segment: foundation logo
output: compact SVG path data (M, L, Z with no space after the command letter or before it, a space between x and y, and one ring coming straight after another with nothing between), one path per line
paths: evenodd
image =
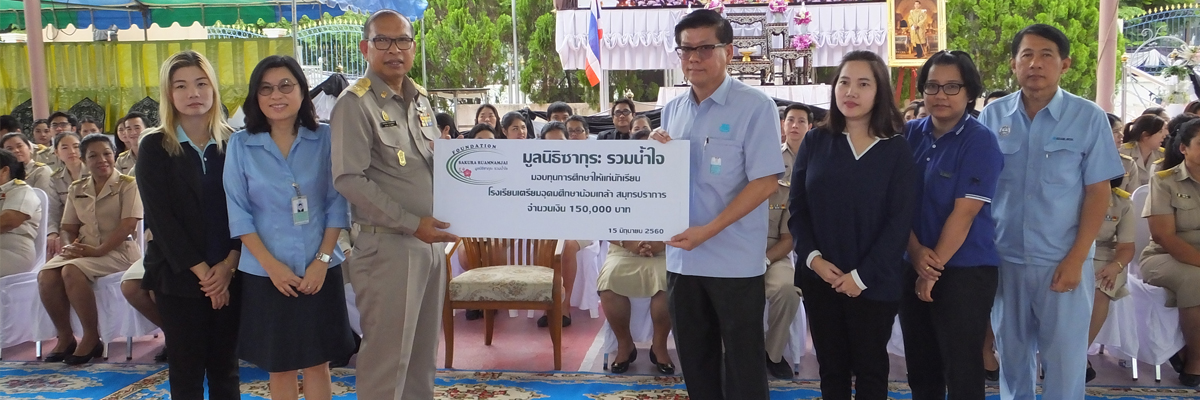
M503 176L508 172L508 162L505 158L503 153L499 152L494 144L470 144L458 148L453 151L451 157L447 160L446 169L450 176L456 180L470 185L493 185L503 181Z

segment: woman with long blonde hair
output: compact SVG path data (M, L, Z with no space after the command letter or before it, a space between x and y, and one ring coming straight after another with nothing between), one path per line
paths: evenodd
M232 129L224 122L216 76L209 61L195 51L185 50L171 56L163 64L160 75L162 125L143 132L135 171L143 199L147 227L155 233L146 250L142 288L154 292L167 343L171 397L175 399L199 400L204 398L204 381L207 376L209 398L215 400L240 399L238 367L236 348L239 325L239 280L237 271L241 242L230 238L227 210L223 185L224 147Z

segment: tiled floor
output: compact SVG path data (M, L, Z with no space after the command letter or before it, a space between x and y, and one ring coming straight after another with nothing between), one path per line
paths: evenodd
M513 319L503 312L497 318L492 346L483 345L484 320L466 321L462 311L455 318L455 368L471 370L550 371L553 367L553 354L548 329L535 327L536 318L529 318L524 310ZM574 310L573 324L563 330L563 371L604 372L599 335L604 318L591 319L584 311ZM1140 380L1132 381L1130 368L1121 366L1119 360L1105 355L1097 355L1090 358L1099 376L1089 385L1106 386L1179 386L1177 375L1168 365L1163 367L1161 382L1154 382L1154 366L1140 363ZM163 338L145 337L135 341L132 360L125 360L126 345L123 341L110 345L110 357L106 362L150 363L163 344ZM3 361L35 361L34 343L26 343L3 350ZM648 359L648 344L639 344L640 357L631 365L630 374L656 374ZM797 379L819 379L815 356L809 355L801 359ZM893 355L891 359L891 380L905 380L904 359ZM443 367L445 346L444 341L439 348L438 366ZM47 352L55 344L51 341L43 344ZM674 360L678 360L672 343L670 351Z

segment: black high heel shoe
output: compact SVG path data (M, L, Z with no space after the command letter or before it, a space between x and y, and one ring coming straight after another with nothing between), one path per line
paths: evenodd
M43 359L44 362L50 362L55 363L64 361L66 357L73 354L77 347L77 342L71 344L62 352L53 352L46 355Z
M659 363L654 352L653 346L650 350L650 360L656 367L659 372L666 375L673 375L675 372L675 367L673 363L669 361L669 359L667 363Z
M77 356L72 354L65 357L63 361L64 364L73 366L85 364L90 362L95 358L103 356L104 344L99 342L94 348L92 352L87 355L81 356Z
M610 367L610 372L617 374L621 374L627 372L631 363L636 360L637 356L637 351L635 347L631 352L627 360L623 362L618 362L614 361Z

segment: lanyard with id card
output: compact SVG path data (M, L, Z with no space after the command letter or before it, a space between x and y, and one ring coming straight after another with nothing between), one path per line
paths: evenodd
M310 221L308 207L307 197L301 194L298 184L294 183L292 185L296 194L291 200L293 224L298 226L308 224Z

